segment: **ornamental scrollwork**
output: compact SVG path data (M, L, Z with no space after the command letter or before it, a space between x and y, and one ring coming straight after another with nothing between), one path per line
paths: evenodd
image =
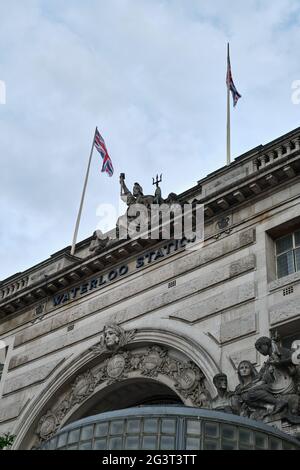
M48 410L46 414L40 419L37 430L37 434L38 434L41 440L41 441L50 439L55 433L59 427L60 421L58 416L54 413L49 410Z
M205 382L205 377L201 370L193 362L184 362L172 356L172 353L167 349L158 345L154 345L141 352L117 349L100 364L94 367L77 376L74 381L70 384L69 389L58 403L41 418L38 425L37 432L40 443L51 438L59 428L67 414L71 412L74 407L87 399L92 395L98 385L102 384L109 385L116 382L124 380L130 376L130 373L138 373L142 376L154 378L158 378L162 376L168 377L172 381L174 388L182 398L189 399L194 406L208 406L208 402L210 398Z

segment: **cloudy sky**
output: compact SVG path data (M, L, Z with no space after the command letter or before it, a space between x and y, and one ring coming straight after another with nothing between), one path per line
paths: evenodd
M118 174L125 171L129 188L136 181L140 181L145 193L152 193L152 176L163 172L163 196L172 191L179 193L225 164L226 96L226 43L230 40L233 75L237 88L243 96L232 115L232 150L235 157L257 145L267 142L299 126L300 106L292 103L292 82L300 79L300 0L71 0L0 0L0 79L6 83L6 104L0 104L0 153L2 166L0 174L0 280L30 267L71 243L80 196L94 129L96 124L106 141L115 169L113 178L102 173L98 153L94 155L79 236L79 240L86 238L97 228L106 229L101 203L118 206L119 194Z

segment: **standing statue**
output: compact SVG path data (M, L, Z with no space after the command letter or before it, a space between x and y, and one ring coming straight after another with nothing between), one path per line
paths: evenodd
M271 368L266 369L264 368L258 373L253 365L250 361L244 360L238 366L238 372L239 384L236 388L234 394L234 407L238 414L255 419L264 419L266 416L277 413L284 409L287 405L287 401L280 397L276 398L272 393L272 388L271 386L275 379Z
M212 408L218 411L221 411L231 413L233 412L232 403L232 398L233 392L228 390L228 382L227 375L223 373L217 373L213 378L213 382L217 390L217 395L212 401Z
M162 197L161 188L159 187L159 183L162 182L162 174L160 174L160 178L159 179L157 174L156 176L156 180L153 178L152 177L153 182L152 184L156 186L155 194L154 197L154 201L152 201L156 204L162 204L164 201Z

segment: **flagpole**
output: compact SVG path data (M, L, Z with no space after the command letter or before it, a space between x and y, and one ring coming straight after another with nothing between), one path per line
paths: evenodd
M231 161L231 142L230 113L230 90L229 83L227 83L227 165L229 165ZM229 42L227 45L227 74L229 73L229 69L228 71L229 65Z
M93 139L93 142L90 153L87 169L84 182L82 194L79 209L75 227L71 250L71 255L75 255L75 249L77 238L80 221L85 195L88 179L90 168L93 153L94 147L95 138L97 129L97 127L96 127Z

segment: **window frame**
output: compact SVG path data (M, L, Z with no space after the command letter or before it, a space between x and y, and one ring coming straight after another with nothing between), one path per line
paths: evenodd
M296 233L300 233L300 229L299 228L279 237L274 240L275 244L275 254L276 276L276 280L281 279L290 275L299 272L300 274L300 265L298 270L297 268L296 255L296 250L300 248L300 243L296 245ZM283 255L285 255L290 252L292 252L293 258L293 268L294 268L293 272L286 274L283 275L279 277L278 272L278 258ZM289 236L292 236L292 247L286 250L281 252L278 255L277 250L277 242Z

